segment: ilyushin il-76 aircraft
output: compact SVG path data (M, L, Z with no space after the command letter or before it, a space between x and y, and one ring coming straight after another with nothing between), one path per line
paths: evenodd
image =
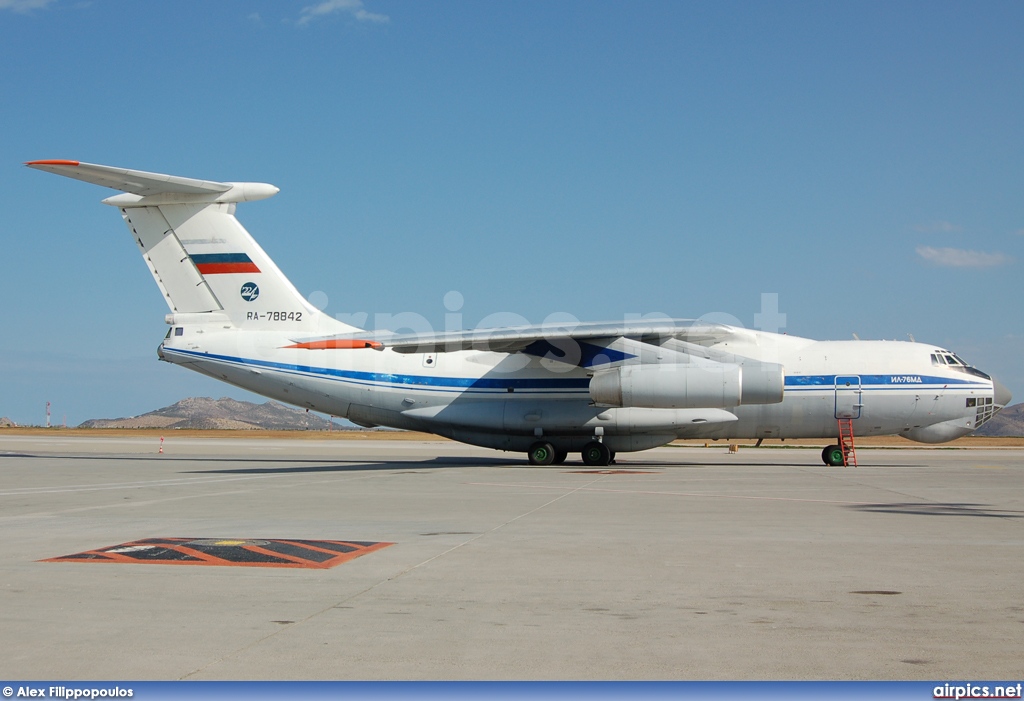
M725 325L678 320L542 325L424 334L364 331L323 313L304 299L235 217L236 204L272 197L279 188L263 183L208 181L63 160L27 162L30 167L123 191L102 201L118 209L171 311L165 318L170 327L158 350L159 358L274 399L349 420L359 425L418 430L493 449L525 452L533 465L560 463L577 451L586 465L609 465L617 452L649 450L677 439L835 438L821 454L826 465L845 465L848 449L842 435L843 424L860 436L899 435L924 443L941 443L971 433L1011 401L1010 393L998 382L947 350L923 343L886 341L821 341Z

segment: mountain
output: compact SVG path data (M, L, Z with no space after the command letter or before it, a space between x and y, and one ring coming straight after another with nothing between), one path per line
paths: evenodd
M0 420L0 428L13 427L18 426L12 420L6 417L2 417Z
M973 435L984 436L1010 436L1019 437L1024 436L1024 403L1020 403L1005 408L976 431Z
M91 419L80 424L79 428L155 428L178 429L242 429L299 430L327 430L329 422L320 416L271 401L261 404L234 400L226 397L216 400L206 397L184 399L170 406L135 417L112 419Z

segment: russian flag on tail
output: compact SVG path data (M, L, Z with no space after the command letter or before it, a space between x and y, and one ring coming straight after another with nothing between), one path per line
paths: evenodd
M260 273L259 269L246 253L227 253L225 254L195 254L190 256L200 273L204 275L230 273Z

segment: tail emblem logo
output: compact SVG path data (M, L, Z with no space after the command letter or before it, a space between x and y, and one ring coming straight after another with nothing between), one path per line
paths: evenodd
M259 296L259 288L254 282L248 282L242 285L240 292L242 299L248 302L254 302Z

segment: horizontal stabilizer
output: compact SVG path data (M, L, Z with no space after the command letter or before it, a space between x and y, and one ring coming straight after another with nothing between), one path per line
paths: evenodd
M189 194L214 194L229 191L233 184L201 180L67 160L38 160L25 163L29 167L142 196L166 193Z

